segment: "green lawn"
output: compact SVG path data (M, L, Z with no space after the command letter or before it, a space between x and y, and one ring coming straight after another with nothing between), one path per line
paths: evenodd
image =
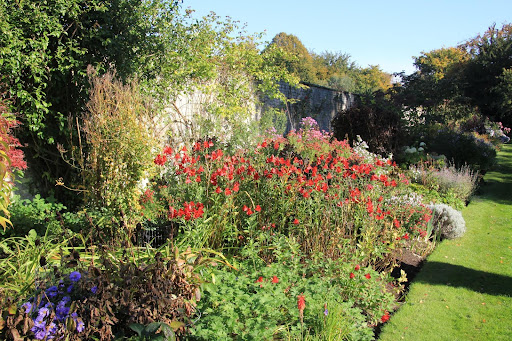
M443 241L429 257L411 287L405 303L382 329L379 340L506 340L512 340L512 145L505 145L498 155L498 167L485 175L485 185L481 187L480 192L462 212L466 221L467 231L463 238Z

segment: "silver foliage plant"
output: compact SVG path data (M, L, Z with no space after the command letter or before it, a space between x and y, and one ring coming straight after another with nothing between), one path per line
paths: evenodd
M441 237L448 239L454 239L463 236L466 230L465 220L464 219L461 212L445 204L433 204L427 205L432 211L432 218L431 222L436 232L440 233Z

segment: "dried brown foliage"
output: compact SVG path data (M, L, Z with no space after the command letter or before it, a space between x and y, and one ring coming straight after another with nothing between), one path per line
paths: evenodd
M89 286L95 285L98 289L95 295L91 295L77 306L78 315L83 318L86 328L76 339L88 339L93 336L103 340L110 340L119 335L131 336L135 334L129 329L130 324L136 323L146 325L155 322L162 322L170 326L178 336L186 333L190 318L196 313L195 304L196 300L199 296L199 277L193 273L194 265L190 263L190 253L186 252L180 255L176 250L174 257L170 259L164 259L161 254L157 254L154 261L149 264L138 265L127 259L111 261L109 257L102 257L102 268L93 266L89 268Z

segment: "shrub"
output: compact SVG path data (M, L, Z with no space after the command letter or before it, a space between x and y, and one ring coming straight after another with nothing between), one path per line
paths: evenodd
M461 212L456 210L449 206L444 204L437 204L435 205L429 205L429 208L433 211L432 223L434 230L439 232L442 237L449 239L454 239L460 237L465 233L466 229L464 218L462 216Z
M14 135L12 130L20 123L14 119L13 115L9 113L7 106L7 102L4 98L3 85L0 83L0 224L5 232L8 224L12 225L9 219L9 213L7 206L9 205L13 182L13 170L23 170L27 168L23 152L17 147L21 147L21 143Z
M445 196L454 196L464 203L468 202L475 191L478 184L479 177L477 172L471 169L471 167L464 165L458 168L453 165L443 165L438 168L435 164L431 164L424 162L409 167L411 178L414 182L419 183L430 189L438 191Z
M462 167L468 164L472 169L484 172L488 170L495 164L496 158L496 150L493 144L477 137L469 133L464 133L448 128L437 126L432 126L424 132L424 140L429 148L429 153L435 153L445 155L448 160L453 162L456 167Z
M55 201L53 198L43 199L40 195L36 195L32 200L26 199L21 199L17 196L15 196L9 208L11 212L11 220L13 225L13 229L8 231L8 235L15 236L25 236L30 230L34 230L39 236L47 234L55 236L62 233L62 225L58 218L58 214L63 213L67 209L64 205Z
M93 69L88 69L91 82L90 100L87 104L87 110L83 116L83 135L85 144L72 147L68 154L61 148L61 153L72 160L75 166L81 171L82 183L77 185L79 191L84 192L86 204L93 207L104 207L117 214L122 212L126 215L131 215L138 206L138 197L140 193L140 183L146 178L150 176L152 165L152 152L158 145L157 133L160 128L157 123L157 116L149 98L141 93L138 84L135 80L126 85L116 78L114 72L108 72L102 76L96 76ZM62 180L57 183L63 186Z
M371 152L383 155L391 152L395 153L399 146L402 126L400 116L400 108L398 107L381 92L375 92L371 97L365 98L355 105L337 114L331 122L334 137L340 140L347 138L351 141L356 141L358 134L367 143Z

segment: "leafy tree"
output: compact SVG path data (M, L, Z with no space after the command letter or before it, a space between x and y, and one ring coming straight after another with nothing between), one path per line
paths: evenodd
M512 67L512 25L508 24L499 29L494 25L489 28L485 33L474 38L462 45L472 57L465 67L465 81L467 85L465 88L465 95L471 98L471 102L479 108L484 115L498 120L502 120L508 124L512 124L512 118L509 114L512 108L507 101L507 96L503 91L509 87L510 78L509 71Z
M370 93L377 91L385 91L391 87L391 75L382 71L378 65L373 65L366 68L360 69L354 72L354 76L356 83L356 92L361 94Z
M281 32L276 35L271 41L270 46L274 45L279 47L287 53L287 58L277 61L279 63L283 66L291 73L299 77L301 81L310 82L315 82L315 69L313 63L313 58L309 52L299 39L299 38L294 35Z
M8 87L9 95L15 99L12 110L20 113L23 126L20 136L21 142L27 145L26 154L34 174L38 175L37 183L43 185L38 189L47 195L54 187L55 179L62 177L68 179L76 175L60 158L56 145L70 146L69 134L74 128L68 125L68 117L72 117L71 122L80 114L87 98L87 65L92 65L101 71L115 67L122 78L126 78L137 72L143 78L155 78L158 74L160 65L154 56L162 56L166 41L163 37L169 37L172 30L172 21L177 5L176 1L152 0L145 1L127 0L104 1L100 0L37 0L15 1L0 0L0 73Z

